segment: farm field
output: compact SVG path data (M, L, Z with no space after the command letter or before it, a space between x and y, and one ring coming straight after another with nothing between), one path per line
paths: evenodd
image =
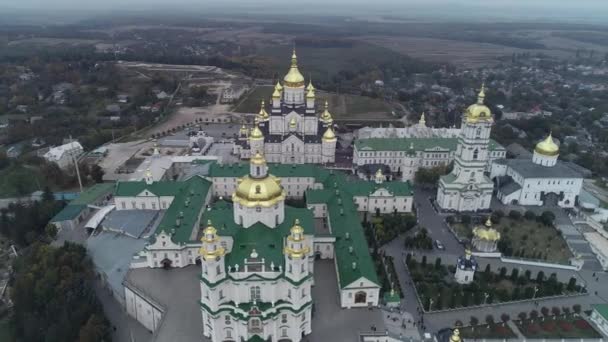
M336 121L378 121L397 120L392 116L390 105L381 100L368 97L346 94L340 94L321 92L317 92L316 104L318 111L322 111L325 101L328 101L329 109ZM251 91L234 109L234 112L243 113L255 113L259 112L261 99L265 99L266 103L268 104L273 91L273 86L260 86Z

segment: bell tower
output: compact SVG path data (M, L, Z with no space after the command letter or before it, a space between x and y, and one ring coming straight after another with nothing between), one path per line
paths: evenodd
M219 237L216 229L209 220L201 238L202 245L199 251L201 257L202 277L208 281L214 283L225 278L226 274L225 269L224 257L226 252L225 248L221 245Z
M286 238L284 250L285 260L285 268L286 277L296 282L301 280L309 274L308 263L308 255L310 251L310 247L308 245L307 239L304 234L304 230L300 223L299 219L296 219L290 231L290 235Z

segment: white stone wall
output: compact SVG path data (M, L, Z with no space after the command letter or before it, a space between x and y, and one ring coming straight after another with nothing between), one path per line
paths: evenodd
M455 279L457 283L462 284L469 284L473 281L474 277L474 271L470 269L467 269L463 270L457 267L455 273Z
M359 307L374 307L378 305L380 293L380 289L377 287L371 287L368 288L344 289L340 291L341 307L349 309ZM356 303L356 299L358 294L365 293L365 302L360 303Z
M605 336L608 335L608 321L595 310L593 310L591 316L591 321L596 324L596 325L601 331Z
M234 222L246 228L247 228L258 222L262 223L269 227L275 227L283 222L285 213L284 206L284 201L279 201L278 203L270 207L249 207L236 203L235 202L233 213L234 211Z
M174 198L173 196L157 196L153 194L146 190L141 194L137 196L122 196L114 198L114 202L116 206L116 210L164 210L168 209L172 202Z
M158 304L154 303L131 289L127 286L125 286L125 292L126 310L129 316L133 317L147 329L153 332L157 329L162 319L163 311Z
M355 196L354 201L359 211L363 211L371 213L375 213L377 208L382 213L392 213L396 210L400 213L407 213L412 211L412 196L399 196L395 197L391 196L387 193L383 195L371 196Z

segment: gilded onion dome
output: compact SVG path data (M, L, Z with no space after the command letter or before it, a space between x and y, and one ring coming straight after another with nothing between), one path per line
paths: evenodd
M462 341L460 337L460 333L458 328L454 329L451 336L450 337L449 342L460 342Z
M535 152L536 152L542 155L549 156L555 156L559 155L559 147L554 141L552 137L552 133L550 131L550 134L543 140L538 143L535 148Z
M307 92L306 97L309 98L314 98L315 96L315 90L314 86L313 86L311 81L310 81L308 86L307 87Z
M219 239L216 228L212 226L211 222L209 219L207 222L207 227L203 231L203 235L200 240L204 245L199 249L199 253L203 258L205 260L213 260L225 255L225 248L218 244Z
M291 59L291 64L290 68L288 72L284 78L284 83L286 87L297 88L304 87L305 80L303 76L298 69L296 52L294 48Z
M375 175L375 179L376 183L382 183L384 181L385 177L383 173L381 168L380 168L376 171Z
M255 141L264 139L264 136L258 125L258 120L256 116L254 126L251 130L249 137L250 140L254 140Z
M466 121L470 123L475 123L481 121L492 121L492 114L489 108L484 104L485 96L485 86L483 83L478 96L478 98L476 103L469 106L466 111L465 114Z
M269 115L265 109L265 102L263 99L261 102L261 107L258 116L260 122L267 121L269 120Z
M234 203L249 207L270 207L285 199L285 193L280 183L280 179L274 176L269 175L259 178L252 177L251 175L247 175L237 180L237 187L232 197ZM258 152L252 157L250 162L254 165L265 165L267 160Z
M419 125L425 125L426 123L425 118L425 114L426 113L422 112L419 122Z
M265 165L266 163L266 161L263 155L258 151L257 151L255 155L250 159L250 163L254 165Z
M473 236L478 239L482 240L491 241L496 241L500 240L501 234L496 229L492 228L492 222L489 216L485 223L485 227L481 226L475 227L473 230Z
M331 124L333 121L332 115L331 114L328 109L328 103L329 102L325 101L324 108L324 112L321 114L320 119L323 123L327 124Z
M287 238L287 245L284 249L284 253L291 259L299 259L303 258L310 252L310 248L305 244L304 230L300 223L298 219L296 219L293 226L290 230L290 234Z
M278 99L281 97L281 93L283 89L283 88L278 80L277 83L274 88L274 93L273 91L272 98L274 99Z
M297 128L297 121L295 117L292 117L289 122L289 127L290 129L294 129Z
M245 124L242 124L241 129L240 127L239 134L242 135L247 135L249 133L247 128L246 128Z
M322 140L324 142L334 142L337 140L336 136L331 127L328 127L324 134L323 133Z

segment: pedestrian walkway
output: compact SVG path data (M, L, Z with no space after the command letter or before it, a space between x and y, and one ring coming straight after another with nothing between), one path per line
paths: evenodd
M420 339L420 334L418 330L414 325L414 319L411 313L394 310L392 311L385 309L383 311L383 317L385 326L389 333L390 333L394 336L398 336L401 338L410 338L416 340Z

